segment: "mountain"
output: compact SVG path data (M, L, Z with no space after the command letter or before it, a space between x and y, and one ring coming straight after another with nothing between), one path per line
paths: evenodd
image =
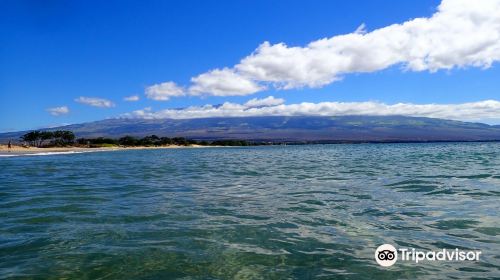
M334 117L300 116L290 117L280 116L270 117L234 117L220 118L147 120L143 119L111 119L47 129L52 130L62 129L73 131L77 137L91 138L100 137L109 137L116 138L128 135L140 137L153 134L170 137L180 136L193 139L240 139L262 141L278 141L301 142L307 141L320 142L358 142L455 141L485 141L500 140L500 126L431 118L398 116L338 116ZM27 131L0 134L0 141L4 142L10 139L16 140Z

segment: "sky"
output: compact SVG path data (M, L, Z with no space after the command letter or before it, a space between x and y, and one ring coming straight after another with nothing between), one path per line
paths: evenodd
M119 117L142 118L191 118L219 116L393 114L435 117L500 124L500 0L397 1L393 0L348 1L296 1L290 0L254 1L44 1L2 0L0 7L0 132L33 129Z

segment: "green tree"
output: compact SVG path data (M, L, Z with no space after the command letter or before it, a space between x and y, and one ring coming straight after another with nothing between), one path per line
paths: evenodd
M156 146L161 145L161 140L158 136L154 135L150 135L152 136L147 136L139 140L139 144L145 146Z
M60 137L64 145L74 144L75 136L73 132L71 131L62 131L62 135Z
M161 137L160 140L160 145L170 145L174 142L171 141L173 140L167 137Z
M180 145L184 145L184 146L188 144L187 140L183 137L176 137L172 138L172 140L173 144Z
M38 145L39 147L43 145L45 141L46 141L50 140L54 138L54 133L50 131L41 131L39 134L39 143Z
M21 140L26 142L31 146L38 146L40 141L41 135L40 131L32 131L25 134L21 137Z
M121 137L118 141L119 144L123 146L136 146L138 142L139 141L135 138L131 136L123 136L125 137Z

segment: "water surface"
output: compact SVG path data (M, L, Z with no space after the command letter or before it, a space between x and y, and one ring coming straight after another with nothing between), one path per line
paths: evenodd
M391 144L327 145L230 148L140 150L29 157L0 158L0 278L173 279L313 279L478 278L500 277L500 143L444 143L438 144ZM483 250L480 262L397 263L391 268L380 268L373 258L375 247L384 243L429 250L456 248Z

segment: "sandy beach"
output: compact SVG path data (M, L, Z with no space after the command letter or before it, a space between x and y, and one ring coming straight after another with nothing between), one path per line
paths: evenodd
M49 154L62 154L91 152L108 151L132 150L149 149L164 149L187 148L200 148L211 147L209 146L194 145L186 146L175 145L161 146L147 146L125 147L105 147L95 148L73 147L49 147L45 148L31 147L25 147L16 145L12 145L12 149L8 149L8 145L0 145L0 156L17 155L22 155Z

